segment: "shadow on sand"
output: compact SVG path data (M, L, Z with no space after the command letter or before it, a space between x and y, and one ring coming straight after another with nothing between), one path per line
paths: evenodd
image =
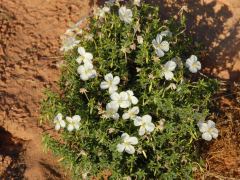
M233 10L228 7L230 6L225 4L219 0L159 0L145 0L148 2L155 5L159 6L160 10L160 18L163 20L168 18L177 14L182 7L185 7L187 19L187 33L191 34L196 42L201 43L204 47L202 60L204 68L206 66L205 72L212 75L216 76L220 79L227 79L231 82L240 80L240 15L234 14ZM103 4L104 0L99 0L98 5ZM233 1L236 5L236 0L229 0L228 3L229 4ZM240 11L240 5L235 9Z

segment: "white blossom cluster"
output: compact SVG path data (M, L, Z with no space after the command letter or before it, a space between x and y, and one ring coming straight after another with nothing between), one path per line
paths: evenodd
M100 87L103 90L108 90L110 97L110 102L106 104L106 109L104 115L105 118L111 118L118 121L120 118L119 110L123 109L124 111L121 117L124 120L132 120L135 126L139 127L138 134L141 136L154 132L155 126L152 122L152 117L148 114L139 117L140 110L138 106L138 99L132 90L118 92L118 86L120 82L120 76L115 76L111 73L109 73L104 76L104 81L101 82ZM78 52L79 56L76 60L79 65L77 71L81 80L85 81L90 79L96 77L97 73L93 65L93 54L86 51L84 47L78 47ZM172 32L168 29L157 34L156 38L152 40L152 45L154 49L155 53L158 58L163 58L170 49L170 43L165 38L172 38ZM63 120L63 116L60 112L54 119L55 129L59 130L66 127L69 132L79 129L81 117L78 115L71 117L66 117L66 120ZM79 27L81 23L80 20L76 25L66 31L61 50L65 52L72 49L79 44L80 41L76 39L76 35L83 33ZM117 152L126 152L132 155L135 151L134 145L138 145L138 141L137 137L132 137L126 133L123 133L121 137L123 141L117 145ZM207 122L198 123L199 129L202 134L202 138L208 141L218 137L218 131L215 127L215 123L210 120ZM174 72L177 67L183 64L179 63L180 59L176 57L163 64L162 69L162 75L167 81L174 80ZM127 25L133 22L133 12L125 6L121 6L118 11L119 19ZM191 73L197 73L201 68L201 64L198 60L197 56L192 55L186 60L185 65ZM98 8L95 14L96 18L103 19L110 11L110 7ZM144 39L141 35L137 35L137 41L139 45L143 44ZM176 85L172 82L167 89L176 89ZM140 0L134 0L133 4L140 7ZM121 1L110 0L108 4ZM93 37L89 34L88 40L92 40Z
M60 113L59 112L55 118L54 117L55 130L57 130L57 131L61 129L61 128L65 128L66 127L69 132L72 132L74 130L79 130L80 126L81 117L79 115L75 115L72 117L68 117L67 115L66 120L67 121L63 120L63 115Z
M78 67L77 71L80 76L81 80L85 81L90 79L96 77L96 73L97 74L95 69L94 68L92 61L93 57L92 53L88 52L86 52L86 51L83 47L79 47L78 50L79 55L80 55L76 60L80 66Z
M139 130L139 135L142 136L145 134L149 134L150 133L155 129L155 125L152 122L152 118L150 115L138 116L138 115L140 111L138 106L136 106L138 102L138 97L134 96L134 92L131 90L123 91L119 93L117 92L118 88L118 86L116 86L120 83L120 79L119 76L115 76L115 77L110 73L104 76L105 81L101 82L100 87L102 89L108 89L108 91L110 95L111 102L109 102L106 106L106 111L104 115L105 118L111 118L115 120L119 120L120 116L118 112L120 108L125 109L126 109L122 115L122 119L125 120L129 119L134 121L134 125L140 127ZM123 133L122 136L122 140L123 142L117 145L117 150L120 152L126 151L127 153L132 154L136 151L133 145L137 145L138 141L136 137L130 137L127 133Z
M166 30L157 35L156 40L155 38L152 42L152 44L155 50L156 55L160 58L164 56L166 52L168 52L170 48L169 47L169 42L167 41L163 41L163 38L167 36L171 37L172 35L172 33L168 30ZM167 81L171 80L174 78L174 74L173 73L177 66L176 58L174 58L169 61L166 62L163 66L163 75ZM198 61L197 56L193 55L191 55L190 58L187 59L185 65L189 70L190 72L195 73L201 69L201 63Z
M83 32L82 28L80 27L85 19L85 18L81 19L75 24L72 24L70 28L66 30L66 31L62 37L61 36L62 42L62 48L61 46L60 51L65 52L66 52L73 49L75 47L80 43L80 40L77 40L77 35L81 35Z
M156 55L160 58L162 57L169 51L170 47L169 42L165 40L162 39L165 37L172 37L172 35L171 31L167 30L164 31L162 31L159 35L158 33L156 37L153 41L152 39L152 44L155 50ZM171 80L175 77L174 76L173 72L177 66L176 62L172 59L164 64L163 69L163 76L164 76L166 80ZM186 66L189 70L190 72L195 73L201 69L201 63L200 63L195 55L191 55L191 57L186 60ZM124 6L123 6L119 8L119 16L120 20L121 20L127 24L129 24L132 22L133 14L131 9L128 9ZM139 44L142 44L144 40L142 37L143 36L137 36L137 40ZM140 0L135 0L134 3L135 5L139 6L140 4Z
M198 125L199 129L202 134L202 139L207 140L205 141L210 141L214 138L215 140L218 136L218 129L216 129L215 124L212 120L208 120L207 122L199 122Z
M106 6L102 7L104 8L97 8L96 13L95 11L95 15L97 18L101 18L100 19L105 17L106 14L110 12L110 8Z

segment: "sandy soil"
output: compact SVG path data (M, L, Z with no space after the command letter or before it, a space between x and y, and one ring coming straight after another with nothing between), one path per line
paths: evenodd
M59 52L59 36L64 33L70 21L76 22L80 17L88 14L92 2L85 0L26 0L22 1L16 0L0 0L0 98L0 122L4 129L0 129L0 162L3 165L0 168L0 177L7 178L11 177L18 179L25 178L31 180L54 179L64 179L64 174L60 171L56 161L50 154L44 153L41 144L41 133L44 129L38 126L39 104L42 95L43 89L47 87L54 87L59 76L58 64L63 60Z
M55 88L59 75L58 65L62 62L62 57L59 51L59 37L64 32L70 21L75 22L82 17L88 14L94 5L94 0L0 0L0 124L0 166L0 176L3 179L11 178L16 179L43 180L48 179L69 179L58 166L57 159L53 157L50 153L44 153L41 144L41 134L45 129L38 124L39 110L39 103L42 97L43 89L47 87ZM203 54L205 58L206 72L209 72L223 79L230 79L229 83L240 79L240 0L219 0L215 1L211 0L200 1L196 0L179 0L177 4L174 0L156 0L152 3L159 4L163 18L173 15L171 13L177 13L182 5L187 5L185 9L190 14L188 17L188 30L194 34L194 38L202 42L206 48ZM214 171L221 174L221 171L228 171L233 168L234 174L238 171L240 161L235 158L239 156L238 145L234 144L232 148L234 152L229 155L226 147L224 150L224 138L219 141L220 145L215 143L206 155L206 158L212 157L211 153L222 148L225 153L223 158L230 160L230 163L222 160L211 158L217 161L208 161ZM231 126L224 127L222 132L228 131ZM212 162L217 163L221 162L214 167ZM226 172L224 175L230 175Z

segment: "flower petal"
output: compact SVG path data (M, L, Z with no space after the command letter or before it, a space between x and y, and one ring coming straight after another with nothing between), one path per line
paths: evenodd
M128 140L129 143L133 145L139 144L138 143L138 139L135 137L130 137Z
M148 132L152 132L155 128L155 125L152 123L147 123L145 127Z
M127 133L123 133L121 136L122 139L124 140L129 138L129 135Z
M110 109L115 111L116 112L117 112L119 108L118 104L113 101L109 103L108 103L106 107L107 110L111 110Z
M165 79L168 80L172 80L174 76L174 74L170 71L165 71L164 74Z
M156 40L154 40L156 39L152 40L152 44L155 49L157 48L157 44L158 45Z
M201 68L201 64L198 60L196 63L196 67L199 71Z
M117 151L119 152L123 152L125 148L126 147L122 144L118 144L117 147Z
M199 123L199 128L200 132L205 133L203 132L207 132L209 128L207 123L201 123L200 125Z
M78 48L78 53L82 56L84 56L86 51L85 52L85 48L81 47Z
M85 69L93 69L93 64L91 63L85 63L84 66Z
M122 117L124 120L131 118L130 117L128 112L127 112L123 114Z
M111 94L117 91L118 89L118 87L114 85L113 85L109 87L109 94Z
M190 59L194 60L192 61L197 61L198 60L197 56L193 55L191 55Z
M58 122L55 126L55 130L57 131L60 130L61 127L59 123Z
M215 128L215 122L211 121L213 120L209 120L207 121L208 127L213 128Z
M80 76L81 80L85 81L89 79L89 76L86 74L80 74Z
M206 132L202 134L202 138L207 141L211 141L212 139L212 137L210 133L208 132Z
M79 130L80 126L80 124L78 123L74 125L74 128L77 130Z
M118 115L120 114L116 113L112 115L112 117L114 120L118 120L120 116Z
M80 56L75 60L80 64L83 62L83 58L84 57Z
M156 40L157 44L160 44L162 41L162 35L161 34L157 34Z
M131 110L134 114L138 114L139 112L139 107L138 106L134 106Z
M102 81L104 82L101 82L100 87L102 89L108 89L109 87L109 83L105 82L107 81Z
M85 69L83 65L79 66L77 70L78 74L81 74L85 72Z
M72 124L73 120L72 118L67 116L66 119L70 124L71 122Z
M214 128L211 130L211 134L214 139L216 139L218 136L218 129Z
M130 107L131 104L130 103L128 100L125 100L123 101L118 105L122 108L126 108Z
M137 116L134 120L134 125L137 126L141 126L142 124L142 118L139 116Z
M104 78L107 82L112 81L113 81L113 75L110 73L109 73L105 75Z
M131 98L131 102L134 106L135 105L138 103L138 99L134 96L132 96Z
M141 136L145 134L145 128L141 126L139 130L139 135Z
M74 126L71 124L69 124L67 128L68 131L71 132L74 130Z
M195 67L190 66L189 69L189 71L193 73L197 73L198 69Z
M60 126L63 128L65 128L66 124L65 121L61 120L62 121L59 121Z
M159 57L163 57L164 56L164 52L159 48L157 48L156 51L157 56Z
M115 93L111 94L110 98L114 101L117 101L120 97L120 96L117 92L113 92Z
M163 41L162 43L161 41L161 49L166 52L169 51L169 43L167 41Z
M92 60L93 58L93 57L92 53L87 52L86 54L85 52L85 58L89 60Z
M78 122L80 122L81 118L79 115L75 115L72 117L73 121Z
M145 123L150 123L152 121L152 117L149 115L145 115L142 117L142 121Z
M129 96L133 96L134 94L132 90L128 90L125 92L127 92Z
M120 79L119 76L115 76L113 79L113 82L111 82L115 85L118 85L120 83Z
M62 116L63 117L61 113L58 113L56 117L55 116L54 121L58 121L62 120Z
M171 60L169 61L166 63L165 62L164 68L169 71L174 71L177 65L174 61Z
M125 151L129 154L134 154L135 150L135 148L131 145L129 145L125 147Z

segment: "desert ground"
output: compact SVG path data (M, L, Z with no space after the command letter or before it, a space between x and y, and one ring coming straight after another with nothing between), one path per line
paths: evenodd
M45 87L56 88L60 73L59 66L63 60L63 56L60 52L60 37L65 31L71 22L75 22L92 11L94 7L101 5L104 1L84 0L0 0L0 179L14 179L18 180L25 179L33 180L62 179L70 179L64 168L59 165L58 158L45 151L41 143L41 133L50 129L39 124L40 102L43 97L43 92ZM219 138L203 150L203 156L207 163L207 172L201 177L207 179L240 179L240 135L239 131L240 125L240 62L240 0L180 0L176 2L172 0L152 0L148 2L158 5L163 19L177 14L181 8L187 15L188 32L192 34L196 42L202 43L205 48L202 61L205 67L204 72L221 80L222 84L221 91L216 95L215 99L218 105L214 114L221 132Z

